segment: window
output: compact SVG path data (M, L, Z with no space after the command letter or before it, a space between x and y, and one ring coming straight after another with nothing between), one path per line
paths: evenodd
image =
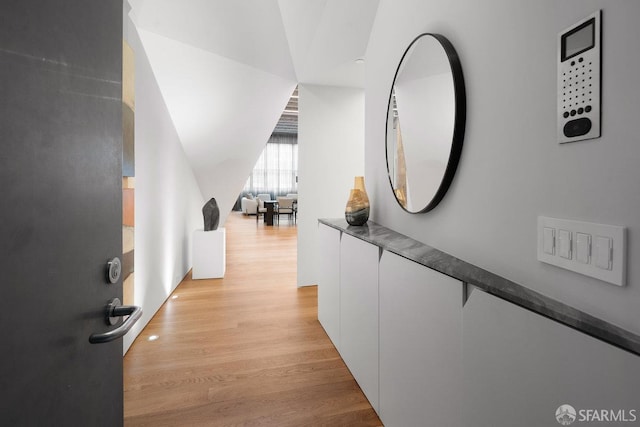
M270 138L265 148L258 159L254 168L248 179L243 191L246 193L251 193L255 195L262 193L268 193L275 197L297 192L298 148L296 135L277 135L273 134Z

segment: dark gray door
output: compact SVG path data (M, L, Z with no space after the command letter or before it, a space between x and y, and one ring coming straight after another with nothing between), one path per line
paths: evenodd
M122 0L1 0L0 5L0 282L1 289L0 406L0 424L8 426L121 426L123 417L122 372L122 339L103 344L89 344L90 334L113 329L105 324L103 308L111 298L122 296L121 283L107 284L104 267L110 258L121 255L122 193L122 130L121 83L122 53Z

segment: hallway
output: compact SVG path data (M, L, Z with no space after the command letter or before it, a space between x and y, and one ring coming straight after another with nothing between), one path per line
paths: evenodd
M184 426L380 426L380 422L317 320L317 287L296 288L297 229L283 218L279 227L268 227L234 211L227 220L227 267L225 279L192 281L189 274L182 282L140 335L124 359L125 426ZM148 341L154 334L158 339Z

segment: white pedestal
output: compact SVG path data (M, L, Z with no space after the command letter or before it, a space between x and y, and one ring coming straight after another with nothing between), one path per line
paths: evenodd
M200 229L194 231L193 238L193 252L192 254L193 260L192 279L198 279L220 278L224 277L226 266L226 234L224 228L218 228L217 230L207 231Z

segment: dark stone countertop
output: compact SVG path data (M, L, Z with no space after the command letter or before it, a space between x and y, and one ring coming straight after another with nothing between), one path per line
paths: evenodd
M473 265L397 232L370 221L363 226L351 226L343 219L319 219L319 222L370 243L390 252L473 286L495 296L553 320L632 353L640 356L640 336L553 299L545 296L530 289Z

